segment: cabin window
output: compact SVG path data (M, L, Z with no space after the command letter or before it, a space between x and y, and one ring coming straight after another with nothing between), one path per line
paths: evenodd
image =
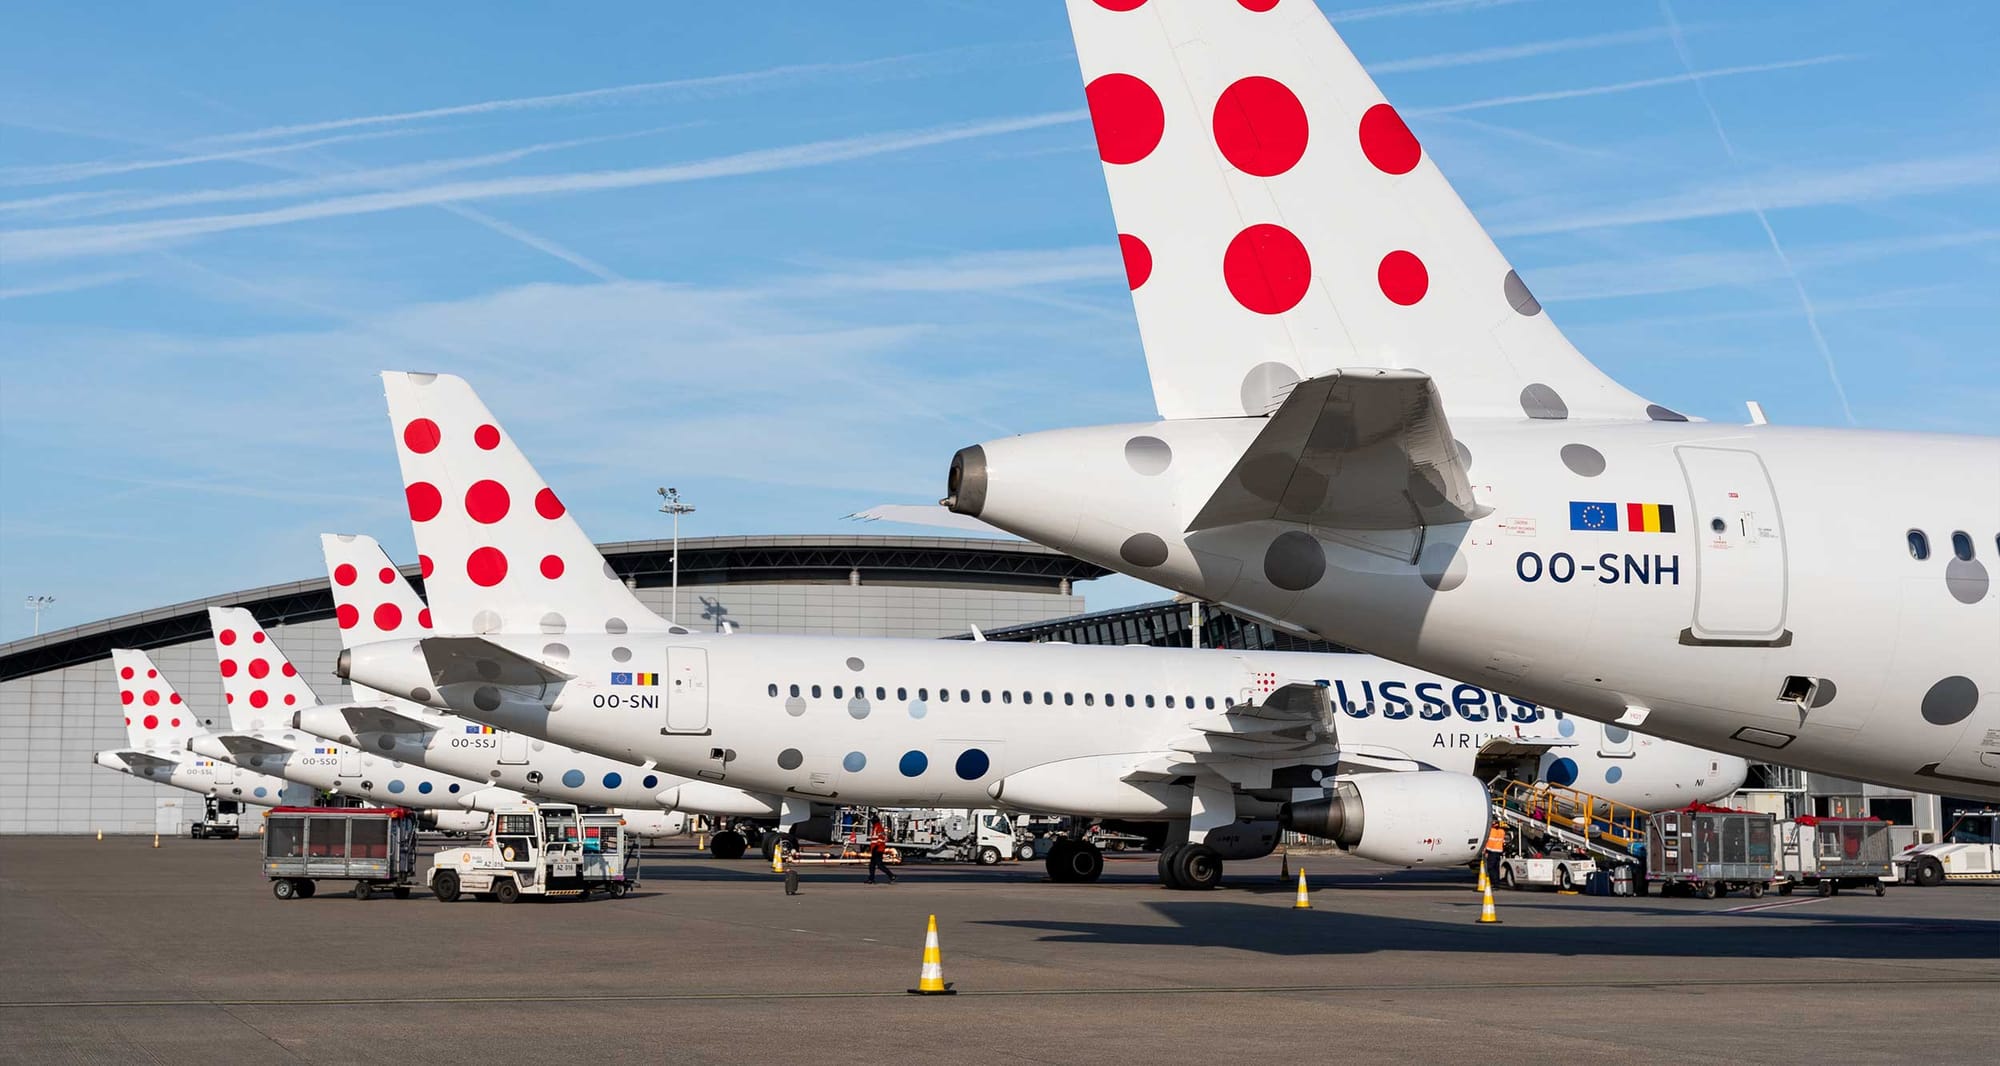
M1175 697L1170 694L1165 697L1166 706L1170 709L1175 708Z
M1149 694L1144 697L1144 703L1147 708L1153 708L1155 705L1155 697Z
M1054 697L1051 692L1045 691L1043 694L1043 700L1046 705L1054 705Z
M816 684L811 686L810 691L811 698L817 699L821 698L822 693L821 686Z
M1001 695L1003 704L1010 704L1013 702L1012 698L1012 694L1010 690L1002 690Z
M774 698L778 696L779 692L779 687L776 683L772 683L767 686L767 695Z
M898 687L896 697L898 701L903 701L908 699L907 690L903 687Z
M1124 697L1124 705L1129 708L1136 706L1134 695L1127 693Z
M878 700L886 700L886 689L882 686L876 686L875 697ZM904 698L901 694L900 689L898 699Z
M1910 529L1907 534L1908 549L1913 559L1920 561L1929 559L1930 551L1927 535L1918 529Z
M1962 531L1953 531L1951 538L1953 552L1956 558L1962 561L1971 561L1974 556L1974 548L1972 539L1968 534Z
M992 695L990 690L981 690L981 703L992 703Z
M1073 693L1066 692L1063 698L1065 706L1073 706L1075 702L1075 697Z
M1215 705L1215 698L1211 696L1205 698L1205 709L1214 709Z
M843 697L843 686L839 685L832 686L832 697L837 700L842 699Z
M971 699L969 690L965 689L960 689L960 701L969 703Z
M799 685L794 683L790 685L788 690L789 696L796 698L801 695L801 690Z
M1095 706L1095 702L1094 693L1086 692L1084 695L1084 704L1088 707Z

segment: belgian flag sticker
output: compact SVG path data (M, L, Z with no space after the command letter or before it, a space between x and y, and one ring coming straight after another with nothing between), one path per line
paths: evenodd
M1626 527L1628 532L1669 533L1676 532L1674 509L1671 504L1644 503L1627 502L1626 506Z

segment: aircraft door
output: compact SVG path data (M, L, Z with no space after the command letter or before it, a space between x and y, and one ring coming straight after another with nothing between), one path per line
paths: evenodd
M708 732L708 684L706 650L699 648L671 646L667 649L666 694L666 719L664 733L676 734L704 734Z
M1601 736L1599 750L1600 757L1611 758L1632 758L1634 754L1634 744L1630 731L1620 726L1602 722L1599 726Z
M528 737L524 734L513 732L505 732L499 736L498 762L504 765L519 765L529 762Z
M1694 565L1696 590L1692 624L1680 634L1682 644L1784 646L1790 641L1786 628L1788 566L1784 533L1775 491L1760 457L1749 451L1689 446L1675 449L1688 485L1696 547Z
M343 745L340 750L338 768L338 776L342 778L359 777L362 771L361 754L357 748Z

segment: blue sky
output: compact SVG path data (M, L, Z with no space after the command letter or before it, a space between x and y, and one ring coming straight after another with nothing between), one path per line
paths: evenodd
M375 370L446 369L469 376L600 540L664 535L653 487L674 483L699 506L686 534L917 530L841 521L868 504L935 500L952 450L1003 433L1151 416L1143 365L1062 7L1053 0L945 3L708 5L136 5L109 19L85 5L7 5L0 69L0 639L28 633L27 594L57 595L48 628L317 572L317 532L374 532L400 558L413 556ZM1558 321L1587 354L1637 392L1686 412L1735 421L1750 398L1783 423L1991 432L2000 408L2000 77L2000 11L1987 2L1672 3L1685 62L1656 1L1328 2L1322 5ZM1094 607L1150 596L1122 578L1085 587Z

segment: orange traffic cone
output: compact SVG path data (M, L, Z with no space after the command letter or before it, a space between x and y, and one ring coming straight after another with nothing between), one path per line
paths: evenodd
M1302 868L1298 874L1296 899L1293 909L1311 909L1311 904L1309 898L1306 880L1305 872Z
M947 995L956 994L952 986L944 981L941 960L941 953L938 941L936 920L934 913L929 918L918 987L907 990L910 994L923 995Z
M1500 924L1495 908L1491 882L1482 876L1482 907L1480 916L1478 920L1478 924Z

